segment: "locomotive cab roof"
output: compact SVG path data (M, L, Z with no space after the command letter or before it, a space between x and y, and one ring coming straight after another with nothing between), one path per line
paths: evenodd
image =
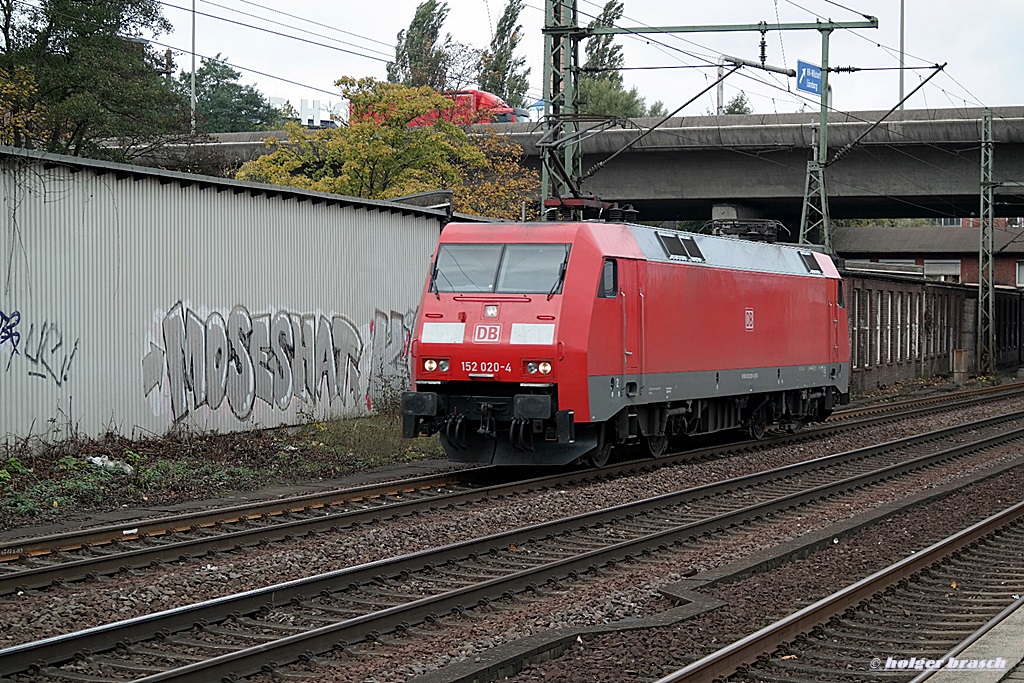
M682 263L769 273L819 276L839 278L839 273L831 258L810 246L756 241L629 223L611 223L599 221L571 222L497 223L449 223L442 233L441 242L504 242L508 243L549 242L575 243L579 240L592 241L604 256Z

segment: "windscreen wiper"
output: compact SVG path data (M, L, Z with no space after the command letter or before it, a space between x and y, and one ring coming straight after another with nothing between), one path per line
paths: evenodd
M559 275L549 292L546 299L548 301L552 298L556 291L561 285L564 279L567 268L567 263L569 256L569 250L567 250L564 258L559 270Z
M428 287L428 291L433 291L437 299L440 300L440 297L438 289L436 285L436 279L438 272L438 267L435 261L431 270L431 274L429 283Z

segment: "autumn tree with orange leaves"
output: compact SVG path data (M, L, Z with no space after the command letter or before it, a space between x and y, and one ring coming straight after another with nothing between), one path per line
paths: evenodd
M486 162L484 166L464 169L461 185L454 188L455 210L466 214L516 220L520 219L525 206L527 219L534 220L540 215L535 206L540 190L539 178L536 170L527 168L523 164L524 154L520 146L481 126L482 132L471 135L470 142L484 155Z
M236 174L237 179L283 185L373 199L387 199L434 190L449 189L454 191L455 212L518 220L524 200L535 200L539 191L538 173L522 166L522 149L487 130L472 133L439 117L428 126L409 126L410 122L430 112L453 107L453 102L427 87L413 88L370 78L354 79L345 77L336 82L350 103L350 119L347 126L335 129L305 130L296 125L288 126L288 141L271 141L274 151L244 164Z
M43 119L44 112L42 104L36 100L37 87L29 71L21 67L15 67L11 72L0 67L0 144L16 146L22 146L32 137L33 131L39 127Z

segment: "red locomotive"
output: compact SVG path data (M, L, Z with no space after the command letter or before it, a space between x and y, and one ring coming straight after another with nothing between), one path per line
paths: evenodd
M584 223L450 224L444 229L428 277L412 341L413 389L402 396L404 437L439 433L448 456L455 461L501 464L606 464L613 445L640 442L652 456L664 453L669 437L743 428L759 439L771 423L791 431L824 418L849 399L849 344L842 281L829 257L794 247L626 224Z

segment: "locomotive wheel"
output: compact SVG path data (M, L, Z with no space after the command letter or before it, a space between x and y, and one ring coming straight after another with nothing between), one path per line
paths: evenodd
M589 466L596 468L604 467L609 462L612 445L606 425L600 425L598 428L598 446L586 456L586 461Z
M647 455L651 457L659 457L664 454L667 449L668 441L668 435L659 435L644 436L642 440L645 448Z
M763 438L765 434L767 426L767 416L765 408L762 405L751 417L751 421L748 430L750 437L755 440L759 440Z

